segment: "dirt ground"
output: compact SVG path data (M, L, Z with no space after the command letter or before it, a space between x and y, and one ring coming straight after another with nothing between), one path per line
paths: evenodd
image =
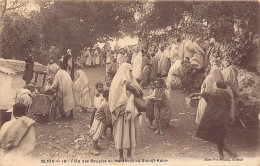
M166 135L158 135L154 134L154 130L148 129L148 121L144 114L142 118L142 128L140 144L133 154L133 159L146 159L189 158L193 158L200 159L218 157L217 149L214 144L201 140L195 137L197 126L195 119L196 108L187 107L184 102L187 95L182 93L179 91L173 91L171 95L172 119L170 123L170 127L162 129ZM103 148L99 155L92 155L90 152L92 148L92 140L89 134L90 111L85 113L78 111L74 111L74 118L70 120L55 119L54 124L42 123L37 123L36 128L36 137L37 143L33 155L38 158L43 159L105 159L110 160L118 159L118 152L113 146L113 140L109 138L100 141L99 143ZM244 130L239 126L238 126L228 128L228 133L226 139L227 146L237 153L239 158L246 157L256 157L260 154L259 145L259 128ZM84 70L90 80L91 91L93 95L95 84L98 81L104 81L105 75L105 67L98 67L94 68L86 68ZM147 94L147 88L144 93Z

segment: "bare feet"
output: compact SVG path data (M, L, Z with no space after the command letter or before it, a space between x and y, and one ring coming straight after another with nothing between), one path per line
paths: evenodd
M151 125L147 126L151 129L155 129L155 127Z
M99 155L100 152L95 149L94 149L90 152L95 155Z

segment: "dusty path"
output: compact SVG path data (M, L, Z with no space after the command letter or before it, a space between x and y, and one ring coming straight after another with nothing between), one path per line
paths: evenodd
M195 122L195 118L196 108L190 108L185 106L184 101L186 95L178 91L171 92L171 103L173 114L170 127L164 129L165 135L163 136L154 134L154 131L147 127L148 123L144 114L143 119L141 137L141 143L133 155L133 159L155 159L178 158L195 158L200 159L218 157L216 146L208 142L203 141L196 138L195 134L197 126ZM75 111L73 120L65 120L57 119L53 124L41 123L36 124L37 144L33 154L41 159L51 159L56 158L61 160L64 159L117 159L118 152L113 147L113 140L108 140L100 141L100 143L104 148L98 156L91 155L89 152L92 147L91 137L89 135L89 128L90 112L84 113L77 111ZM239 127L234 127L229 129L229 130L226 140L227 146L237 152L239 157L257 157L260 151L259 148L259 129L253 129L246 131L243 130ZM91 91L94 92L95 83L100 80L104 81L105 75L105 67L98 67L96 68L88 68L84 70L90 80ZM144 93L148 93L146 89Z

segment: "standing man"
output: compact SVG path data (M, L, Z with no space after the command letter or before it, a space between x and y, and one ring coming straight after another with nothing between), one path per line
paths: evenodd
M60 69L60 67L56 64L54 63L49 67L50 73L55 75L54 78L53 84L49 86L48 84L45 88L46 92L48 90L56 90L57 97L56 95L57 101L58 109L61 115L61 116L65 117L69 118L68 117L72 118L73 116L73 110L75 107L75 103L73 93L72 84L72 80L68 73L64 70Z
M90 48L89 46L84 54L86 55L86 64L87 66L91 66L91 57L90 52Z
M30 54L25 60L26 65L25 66L25 70L23 75L23 79L26 83L26 85L29 84L33 77L33 73L34 61L34 57Z
M132 73L133 71L133 77L138 81L136 82L140 82L141 78L142 68L143 55L140 49L138 47L138 51L136 52L138 52L135 58L134 57L133 65L133 69Z
M167 56L167 53L164 46L161 46L161 54L160 59L158 63L158 75L161 77L167 77L168 72L171 66L171 64L170 60Z
M87 57L86 50L87 52L87 47L85 47L82 52L81 55L81 63L85 68L86 65Z
M183 60L187 57L189 59L191 59L193 56L193 46L192 37L191 37L188 35L186 35L186 36L179 48L179 59Z
M62 62L60 67L62 67L60 68L64 70L67 71L68 65L69 56L71 55L68 54L68 50L67 53L67 54L63 56L62 56L61 60L62 58Z
M172 66L179 57L179 50L181 39L178 37L176 41L176 43L172 44L171 48L171 52L170 50L171 54L170 56L171 64Z
M74 62L72 54L72 50L70 48L69 50L68 48L67 53L63 58L62 64L61 65L61 69L62 69L66 71L70 74L72 81L74 78Z

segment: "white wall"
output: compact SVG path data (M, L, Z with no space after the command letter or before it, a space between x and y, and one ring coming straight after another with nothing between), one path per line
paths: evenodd
M12 106L14 103L14 99L17 88L18 89L22 88L25 84L25 83L22 79L22 75L9 75L1 73L0 74L0 106L3 107L7 105L8 105Z

